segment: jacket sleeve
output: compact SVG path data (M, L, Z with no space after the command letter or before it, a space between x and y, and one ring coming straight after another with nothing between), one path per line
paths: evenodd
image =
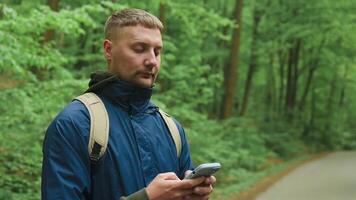
M79 110L75 112L69 112L63 111L52 123L47 130L43 145L43 158L42 173L41 194L43 200L69 199L71 200L88 199L89 197L90 185L90 162L87 149L87 145L88 137L82 134L89 131L89 117Z
M145 188L143 189L142 189L126 197L120 197L120 200L149 200L147 193Z

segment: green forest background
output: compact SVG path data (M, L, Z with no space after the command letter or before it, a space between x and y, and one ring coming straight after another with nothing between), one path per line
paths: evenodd
M0 199L19 199L23 200L40 199L40 180L42 156L42 144L46 128L57 113L76 96L86 89L90 72L98 70L106 70L106 64L102 52L103 26L107 18L113 11L127 7L134 7L147 10L159 17L166 27L164 34L164 50L160 75L155 89L154 102L181 121L187 131L191 147L195 164L217 161L222 163L223 169L217 173L218 182L214 195L223 199L252 185L260 178L279 170L283 163L304 158L308 155L319 152L356 149L356 66L355 61L356 45L356 3L351 0L294 0L252 0L248 1L238 0L153 0L147 1L131 0L113 1L77 0L0 0L0 195Z

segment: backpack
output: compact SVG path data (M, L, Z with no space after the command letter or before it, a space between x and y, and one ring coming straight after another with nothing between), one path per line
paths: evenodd
M100 98L96 94L92 92L88 92L81 95L75 98L75 100L78 100L84 104L89 112L90 118L90 134L88 146L88 150L91 161L97 162L104 154L107 148L109 137L109 119L107 111L104 104ZM160 108L158 110L170 133L176 146L177 154L178 159L181 153L181 140L179 132L177 126L173 120L171 116L164 112Z

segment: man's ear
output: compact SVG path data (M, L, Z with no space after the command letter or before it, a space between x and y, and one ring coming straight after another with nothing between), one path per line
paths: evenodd
M104 50L104 54L105 58L109 61L111 61L112 57L112 42L110 41L111 40L105 39L103 43Z

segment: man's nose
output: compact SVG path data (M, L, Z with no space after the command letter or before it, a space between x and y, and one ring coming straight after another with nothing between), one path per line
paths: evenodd
M156 56L154 51L150 51L147 56L144 62L144 63L146 66L150 66L152 67L157 66L159 61L157 56Z

